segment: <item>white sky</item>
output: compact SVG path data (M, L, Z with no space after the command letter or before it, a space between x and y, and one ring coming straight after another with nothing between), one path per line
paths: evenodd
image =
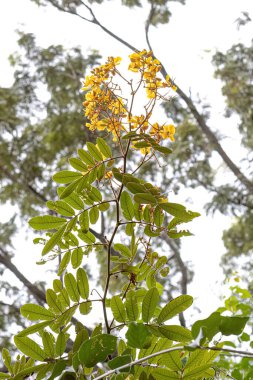
M199 93L201 98L212 105L212 116L209 123L213 129L229 136L223 144L234 160L238 161L238 143L235 122L223 119L224 103L221 95L219 82L213 79L212 55L216 49L226 50L234 43L240 41L248 43L253 34L253 22L238 30L235 21L240 15L241 11L253 12L252 0L186 0L187 5L171 4L172 18L168 25L151 28L150 40L156 55L163 63L171 75L187 93L190 88L193 95ZM73 16L64 14L52 8L39 8L28 0L0 0L0 49L1 53L0 68L1 76L0 85L7 86L12 83L12 73L7 58L17 47L15 30L19 29L36 34L38 44L45 47L51 44L62 44L67 47L80 45L84 52L95 48L105 57L112 55L127 57L130 51L95 26ZM183 258L193 262L195 274L193 283L189 288L189 293L196 297L195 305L200 308L204 317L221 304L217 297L224 293L220 286L224 277L219 264L224 248L221 240L222 230L230 225L232 219L218 214L213 218L204 214L189 227L196 236L183 239ZM138 48L146 48L143 24L149 8L130 10L121 6L119 1L112 0L100 5L92 6L101 23ZM16 262L30 280L35 281L39 278L44 278L41 266L36 270L35 261L39 259L38 249L31 244L32 236L26 242L22 234L15 240L18 245ZM204 190L198 191L192 190L170 201L181 202L187 197L191 198L190 209L198 211L209 197ZM9 216L9 209L2 208L0 219L7 220ZM223 175L227 175L223 170Z

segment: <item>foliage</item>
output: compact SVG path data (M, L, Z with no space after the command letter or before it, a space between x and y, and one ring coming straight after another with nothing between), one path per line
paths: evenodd
M194 299L190 295L182 295L161 305L163 287L160 282L161 277L166 276L167 257L159 255L154 249L155 242L161 233L166 233L170 239L191 235L188 230L178 229L180 224L190 222L199 215L180 204L168 201L167 197L158 186L143 180L138 174L138 170L150 160L159 161L162 155L170 156L171 150L163 141L174 140L175 129L173 125L161 125L153 120L153 108L168 95L168 90L175 89L169 78L164 82L159 76L160 62L145 50L130 56L129 70L138 74L138 79L130 80L118 71L119 58L109 57L105 64L95 68L85 81L85 113L90 121L87 126L92 132L103 131L103 137L98 136L95 143L88 141L85 147L77 150L78 156L68 160L73 169L60 171L53 176L54 181L62 185L58 189L59 200L47 205L54 213L33 217L28 223L35 229L48 231L44 237L35 240L43 245L42 260L47 261L62 256L58 276L46 293L46 307L32 303L21 306L21 315L30 321L36 322L18 333L14 339L15 345L22 353L13 361L7 349L2 350L3 361L8 371L0 374L1 379L21 379L35 373L37 379L53 379L59 376L63 379L84 379L88 377L98 380L109 376L113 379L212 379L216 373L214 361L220 352L234 352L223 348L226 342L213 343L212 347L208 345L218 333L225 335L240 335L248 319L246 315L232 316L221 316L222 310L213 315L205 320L195 322L191 330L169 321L190 307ZM84 255L92 256L97 247L102 245L107 264L105 283L101 296L96 300L90 289L89 277L83 266ZM109 236L101 243L97 242L95 235L90 231L90 224L96 224L102 213L107 213L112 207L114 217ZM99 303L103 314L102 324L97 319L92 329L86 327L88 320L87 315L92 311L95 303ZM134 114L136 97L139 92L147 97L141 116ZM115 276L123 277L124 286L112 295L111 279ZM139 157L139 162L134 169L129 166L128 155L130 151ZM112 136L115 148L113 154L110 146ZM79 317L83 323L73 320L74 316ZM121 238L125 233L127 237L127 244Z

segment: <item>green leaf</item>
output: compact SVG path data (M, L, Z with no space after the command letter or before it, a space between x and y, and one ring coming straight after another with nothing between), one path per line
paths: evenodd
M160 356L158 361L158 365L164 365L171 370L177 371L182 369L181 354L181 352L179 351L171 351L173 352L169 352Z
M88 299L89 297L89 291L90 293L89 286L88 277L84 269L83 268L79 268L77 271L77 276L76 274L77 279L77 283L78 289L80 296L84 299Z
M71 232L67 232L69 233L65 233L64 236L65 242L67 245L68 247L68 245L76 247L79 246L79 241L77 237ZM64 248L66 247L65 245Z
M97 363L102 362L106 360L107 356L113 354L116 350L117 337L107 334L99 334L84 342L81 346L79 350L79 359L82 364L89 368L94 367Z
M131 291L128 291L126 297L125 306L128 318L131 321L135 321L138 319L139 315L139 311L138 302L134 291L133 290L129 290Z
M74 191L85 179L85 177L82 177L77 180L71 183L66 187L65 187L60 196L60 199L64 199L70 196Z
M61 375L66 367L67 363L65 360L61 360L57 361L54 365L51 376L47 379L49 380L53 380L60 375Z
M9 374L4 372L0 372L0 379L3 380L1 379L5 380L3 379L8 379L12 376Z
M107 211L110 207L110 203L109 202L106 202L102 203L98 205L98 209L102 212L103 212Z
M53 288L56 293L59 293L62 289L62 281L59 279L54 279L53 282Z
M185 370L183 379L186 380L192 380L197 379L206 372L207 369L210 368L210 364L205 364L203 365L198 367L187 369Z
M66 344L67 340L66 334L62 331L61 331L58 336L56 340L55 350L56 356L62 356L66 348Z
M193 338L195 338L199 335L200 328L202 328L202 332L204 336L208 338L211 341L214 336L219 332L219 327L221 319L221 314L217 312L213 312L208 318L201 320L195 322L192 327L192 332Z
M14 342L17 348L23 353L27 356L39 361L44 361L46 357L46 353L43 351L39 345L29 338L25 337L15 336L14 338Z
M85 172L87 171L87 167L80 159L76 158L70 158L69 161L70 165L75 169L81 172Z
M115 244L114 245L114 249L119 252L124 256L130 258L132 257L131 252L129 248L122 244L118 243L117 243Z
M82 303L79 305L79 310L82 315L85 315L89 314L92 308L92 303L91 301L87 301Z
M136 202L140 204L153 204L157 203L157 202L156 198L152 195L148 193L136 193L134 196L135 203Z
M34 304L26 304L22 306L21 305L20 311L22 315L23 316L27 319L32 321L41 320L48 320L50 321L54 319L55 317L54 313L47 309L42 306Z
M184 223L180 218L174 217L169 223L167 227L168 229L169 230L174 228L178 225Z
M146 225L144 229L144 233L148 236L151 237L156 237L160 235L160 229L153 230L150 225Z
M179 231L173 230L169 230L171 231L167 231L169 232L167 233L170 238L176 239L180 238L184 236L192 236L193 234L188 230L183 230Z
M51 372L54 366L54 364L53 363L49 363L44 365L43 366L38 372L36 378L36 380L41 380L47 377L47 374Z
M243 331L245 326L249 319L248 317L244 317L236 316L229 317L221 316L221 320L220 322L219 329L222 334L227 336L230 335L240 335Z
M131 362L131 355L121 355L111 360L107 363L110 369L115 369L126 364L127 364ZM128 372L130 371L130 367L126 368L125 368L119 372Z
M153 147L155 150L167 155L172 153L172 150L166 147L161 146L157 145L153 146Z
M154 224L155 222L156 226L161 227L163 223L164 219L164 214L160 207L158 206L157 206L154 211Z
M114 318L116 321L124 323L126 320L126 311L123 303L120 297L118 296L113 296L110 302L110 305Z
M62 274L66 269L70 261L71 256L71 252L69 251L67 252L66 252L62 258L57 274L59 276L63 275Z
M66 229L66 224L59 229L59 230L54 233L46 243L42 251L42 256L43 256L50 252L55 246L56 245L60 242L63 235Z
M74 352L78 351L80 347L83 342L89 339L89 335L88 331L84 328L82 328L77 334L75 340L73 344L73 352Z
M132 220L134 216L134 209L132 199L129 193L125 191L123 191L120 198L120 205L123 212L124 217L128 220Z
M97 207L96 206L92 207L89 211L89 215L90 223L92 224L96 224L98 220L99 216L99 211Z
M94 235L89 231L87 233L83 233L79 231L78 233L78 237L82 240L89 245L92 244L94 244L96 239Z
M97 177L98 181L99 181L104 178L106 172L106 168L104 163L100 163L98 167L97 168Z
M70 305L70 301L69 296L66 289L64 288L63 288L60 293L59 296L59 300L63 306L64 307L69 307Z
M98 171L97 167L95 167L90 171L88 179L88 184L91 184L97 180L97 169Z
M75 212L72 207L71 207L64 201L58 201L52 202L54 201L48 201L47 203L47 207L50 209L55 211L60 214L64 216L66 216L70 217L75 215Z
M72 273L66 273L64 277L64 283L69 296L71 300L75 302L79 302L80 299L80 295L79 294L76 280Z
M65 326L68 322L69 323L75 312L78 306L79 305L74 305L69 309L65 310L65 312L61 315L59 316L55 322L55 327L58 328Z
M94 166L95 164L95 162L90 154L86 151L82 149L78 149L78 151L77 151L79 156L83 162L84 162L89 166Z
M42 339L44 350L48 358L54 358L55 354L55 341L54 336L50 333L46 331L45 330L42 334Z
M159 205L163 210L171 215L176 217L180 219L184 222L187 222L191 220L196 217L200 216L200 214L198 213L186 210L186 209L183 205L175 203L160 203Z
M147 190L144 185L140 184L141 183L132 182L128 182L126 186L129 191L133 194L140 193L146 193L147 191Z
M52 324L52 321L45 321L31 326L23 330L16 335L20 337L21 337L29 335L34 334L34 333L39 331L50 325L51 322Z
M67 170L63 170L53 175L53 177L52 177L55 182L62 184L67 184L72 182L82 177L82 174L77 172Z
M166 305L163 308L158 316L157 322L160 324L172 318L178 314L182 312L188 308L192 305L193 299L191 296L187 295L182 295L172 300Z
M84 206L84 204L82 200L77 194L72 192L70 195L64 198L64 201L67 203L72 207L77 210L83 210ZM58 192L59 196L61 195L65 188L61 187L59 189L58 187Z
M92 332L91 337L92 337L102 334L102 323L99 323L94 329Z
M179 379L179 375L175 372L169 370L165 368L156 368L154 369L153 369L151 373L152 373L152 377L156 379L157 380L172 380Z
M164 325L158 327L158 331L162 333L165 337L173 341L182 342L188 342L192 340L192 336L191 331L181 326L173 325Z
M46 299L47 303L50 308L51 309L57 314L61 314L62 310L62 308L57 296L55 292L51 289L47 289L46 292Z
M19 369L20 370L14 377L11 378L14 380L22 380L29 377L28 375L32 375L38 372L46 366L46 364L42 364L36 365L31 364L31 367L30 365L25 368L21 370L21 366ZM30 360L33 360L34 363L34 360L30 358L27 362L28 364ZM38 379L37 375L36 378L37 379ZM16 362L17 364L19 363L17 362Z
M13 371L13 370L11 362L11 356L9 350L5 348L3 348L2 351L2 359L4 363L5 366L12 375Z
M89 189L88 194L89 198L95 202L101 202L102 200L102 196L101 192L96 188L97 187L91 186L90 191Z
M95 158L96 161L103 161L103 158L101 154L95 145L96 144L90 143L92 142L87 142L86 144L89 152L93 158Z
M155 310L158 304L160 298L159 293L156 287L153 287L147 292L143 300L142 307L142 318L144 322L148 323L150 320L154 315Z
M126 334L127 342L127 343L130 347L137 348L145 348L149 347L151 334L146 326L142 323L138 323L130 322L128 330Z
M72 251L71 258L71 262L73 269L77 269L82 263L83 257L83 251L81 247L78 247Z
M105 140L99 137L98 137L96 141L97 143L97 145L100 151L103 155L103 156L107 158L111 158L112 156L111 148L110 147L106 142Z
M58 217L49 215L44 215L46 216L40 216L34 217L29 220L29 224L33 229L38 230L48 230L57 229L67 222L65 218Z
M82 232L87 233L89 230L89 216L88 211L84 211L84 213L83 211L79 217L79 221L82 231Z

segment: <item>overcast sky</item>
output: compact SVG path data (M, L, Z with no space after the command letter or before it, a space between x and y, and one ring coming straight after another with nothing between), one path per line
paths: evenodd
M252 0L186 0L186 6L171 3L172 19L168 25L151 28L150 40L156 55L163 63L170 74L187 93L190 89L194 97L198 92L202 100L212 104L212 116L209 123L213 129L230 136L224 142L225 149L230 152L233 158L237 161L238 145L236 127L236 119L230 120L223 120L224 104L220 91L220 82L212 78L213 70L211 63L211 58L216 49L225 51L235 42L241 41L248 44L253 34L252 23L238 30L236 20L244 10L253 13ZM0 25L0 48L1 54L0 63L1 71L0 85L5 86L11 85L12 79L12 71L9 65L7 57L17 49L15 29L18 29L35 34L39 45L46 47L51 44L62 44L68 47L80 45L84 52L90 49L97 49L105 57L112 55L127 57L130 51L95 26L76 17L61 13L53 8L39 8L28 0L1 0ZM231 222L230 218L218 214L213 218L204 215L193 223L190 229L195 233L194 237L184 238L183 243L183 258L193 262L195 273L194 284L190 286L190 292L196 299L196 305L201 308L205 316L221 303L217 297L221 295L220 283L224 277L219 265L220 257L225 251L221 241L222 230L228 227ZM148 12L148 8L131 10L121 6L119 1L110 0L101 5L92 6L100 22L104 25L139 49L146 48L143 24ZM23 268L24 273L32 280L36 280L40 272L36 272L33 265L39 257L38 250L34 249L31 243L32 236L25 242L23 236L19 236L16 240L18 247L19 257L15 258L18 265L28 262ZM187 197L191 198L190 209L199 210L208 199L208 195L202 190L197 193L192 190L182 195L182 199L176 198L172 201L178 202ZM5 220L9 218L9 209L3 208L0 219Z

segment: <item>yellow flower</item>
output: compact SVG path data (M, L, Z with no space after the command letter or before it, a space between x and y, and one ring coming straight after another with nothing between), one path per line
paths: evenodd
M151 149L151 147L144 147L146 148L141 148L140 150L141 154L145 155L150 153Z
M109 179L112 178L113 174L112 175L112 171L107 171L105 174L105 178Z
M174 137L175 131L175 126L171 124L169 125L163 126L161 131L160 134L161 135L163 139L167 139L168 137L171 141L175 141Z

